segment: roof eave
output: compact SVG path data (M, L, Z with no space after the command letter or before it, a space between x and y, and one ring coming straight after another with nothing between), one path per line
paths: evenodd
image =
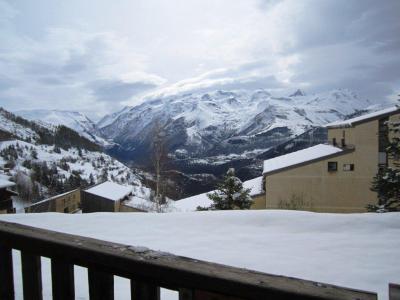
M400 113L400 108L397 108L399 109L393 111L370 117L365 119L352 122L343 124L333 125L327 125L326 128L348 128L353 127L360 124L372 121L378 119L384 118L390 116Z
M307 161L295 164L281 168L272 171L266 172L263 173L263 176L267 176L271 175L292 169L303 166L327 159L332 158L343 155L348 154L354 151L355 149L356 148L352 148L350 149L344 149L343 151L331 154L317 158Z

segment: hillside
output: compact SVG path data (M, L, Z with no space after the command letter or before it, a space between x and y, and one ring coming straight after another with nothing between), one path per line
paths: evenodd
M96 125L92 120L82 113L73 111L47 110L41 109L43 110L24 110L16 111L15 113L20 116L28 120L37 122L38 123L45 127L52 128L52 127L62 125L69 128L74 130L84 137L93 142L102 146L110 146L111 144L106 140L99 136Z
M101 181L108 180L135 186L136 193L138 197L146 198L150 194L149 189L143 186L137 173L120 162L101 151L99 146L83 137L76 132L64 126L59 126L48 128L37 123L23 119L1 109L0 114L0 129L4 134L0 146L0 167L7 169L12 181L16 182L20 198L28 204L78 187L85 187Z

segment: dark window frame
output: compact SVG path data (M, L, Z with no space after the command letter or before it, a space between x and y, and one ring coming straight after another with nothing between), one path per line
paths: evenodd
M338 162L336 161L328 161L328 166L327 164L328 172L337 172L338 170Z

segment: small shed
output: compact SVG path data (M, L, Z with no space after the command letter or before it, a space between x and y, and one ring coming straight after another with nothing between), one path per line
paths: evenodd
M15 186L15 183L12 182L7 180L1 179L0 180L0 213L14 213L14 211L13 204L11 196L15 195L16 193L12 191L9 190L9 188Z
M82 213L99 212L118 212L121 202L129 197L132 193L132 186L127 186L108 181L102 183L83 191L81 197Z

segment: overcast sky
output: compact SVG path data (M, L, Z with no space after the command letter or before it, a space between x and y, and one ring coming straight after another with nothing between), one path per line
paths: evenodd
M41 108L79 110L96 117L142 101L143 97L194 90L243 88L290 89L301 88L310 93L340 88L348 88L371 100L392 99L400 92L400 0L392 0L167 0L71 0L65 1L43 0L0 0L0 106L13 110Z

